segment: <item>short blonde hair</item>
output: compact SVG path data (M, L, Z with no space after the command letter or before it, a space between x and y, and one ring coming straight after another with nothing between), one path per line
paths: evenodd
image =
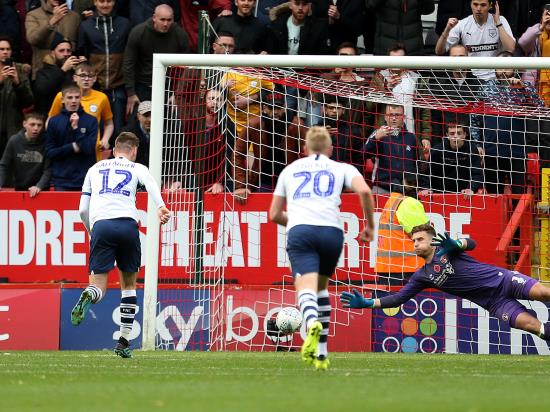
M310 151L315 153L319 153L324 151L332 146L332 141L330 135L325 127L319 126L312 126L306 134L306 148Z
M121 132L115 141L115 145L114 147L115 151L120 152L128 153L134 148L139 147L139 139L134 133L128 132Z

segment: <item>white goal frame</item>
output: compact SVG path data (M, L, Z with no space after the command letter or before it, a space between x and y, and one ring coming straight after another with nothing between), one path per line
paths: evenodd
M550 57L519 57L509 58L487 57L451 57L427 56L358 56L256 55L248 55L154 54L153 61L151 130L150 159L149 170L159 185L161 180L163 130L165 73L167 68L171 66L236 67L330 68L338 67L369 68L377 69L382 68L435 69L504 69L550 69ZM158 275L159 255L159 224L155 206L149 196L148 203L146 257L144 292L142 350L155 350Z

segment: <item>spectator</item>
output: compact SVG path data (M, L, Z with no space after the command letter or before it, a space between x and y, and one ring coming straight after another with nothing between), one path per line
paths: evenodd
M23 117L22 110L32 104L33 98L30 82L23 69L23 65L18 63L14 63L12 59L12 46L11 39L5 36L0 36L0 156L2 155L7 143L9 137L13 135L19 131L22 123Z
M130 116L136 105L145 100L151 100L152 70L153 53L188 53L188 36L178 25L174 24L174 16L172 8L164 4L156 7L151 19L133 28L130 33L124 54L123 71L127 97L126 114Z
M544 7L540 21L534 25L528 28L526 32L519 38L518 43L524 53L529 56L538 57L550 57L550 11ZM535 70L526 70L522 76L522 79L529 82L538 88L540 96L544 101L546 106L550 108L550 70L543 69L539 71Z
M189 37L189 48L191 52L200 52L198 49L199 15L199 10L208 11L210 21L214 21L217 16L224 16L231 15L232 1L230 0L194 0L182 0L180 3L180 23L183 28Z
M356 45L358 36L362 34L364 16L365 12L365 0L312 0L313 6L313 12L316 17L328 18L329 32L329 39L331 48L335 48L339 45L345 42L349 42Z
M86 56L97 75L97 82L100 90L108 97L113 115L114 133L116 137L124 125L126 114L126 97L123 74L123 65L124 51L130 30L130 23L126 18L119 16L114 12L115 0L94 0L96 11L93 17L82 22L79 31L78 46L79 54Z
M330 159L337 161L352 164L361 170L363 163L363 157L362 150L364 142L361 136L361 130L359 126L350 124L346 119L344 106L334 95L327 95L322 106L322 112L323 120L317 125L325 126L331 137L332 141L333 151Z
M122 130L125 132L131 132L139 138L139 145L135 162L142 164L148 167L149 163L149 155L151 123L151 101L143 101L138 105L136 118L131 118L127 126ZM114 140L115 136L112 136L111 146L114 147Z
M18 191L26 191L28 190L30 197L34 197L41 191L49 189L49 184L51 172L50 167L50 161L45 157L44 142L44 116L35 112L25 114L23 122L23 129L10 138L0 162L0 189L6 186L6 182L12 181L14 189Z
M36 72L36 78L34 84L34 96L35 102L34 107L35 111L47 116L56 95L64 86L73 82L74 69L80 63L85 60L82 56L72 56L72 46L69 40L56 33L50 47L50 53L43 58L43 67Z
M450 109L460 107L465 110L480 99L481 95L482 86L484 82L474 75L470 69L457 69L453 70L436 71L429 81L429 88L420 93L433 100L435 98L439 105ZM444 112L435 109L431 111L431 118L432 136L435 137L443 138L444 134L443 125L447 123L457 123L457 111L452 111ZM468 54L467 47L461 44L456 44L450 47L449 52L449 57L466 57ZM470 124L470 121L464 124L467 128ZM471 137L477 140L477 134Z
M15 1L13 0L0 0L0 36L8 36L12 41L12 53L14 58L20 61L22 50L20 22L19 17L14 5Z
M216 18L213 23L213 28L216 33L223 32L233 33L235 40L235 46L237 50L245 50L252 49L256 54L266 50L264 44L267 37L267 33L265 28L254 15L255 4L255 0L235 0L235 4L237 9L236 13L229 15L222 15Z
M235 50L235 40L233 34L228 32L220 32L215 39L212 44L212 54L233 54Z
M506 18L500 15L500 10L498 2L494 2L495 14L489 13L490 7L490 0L471 0L471 4L472 14L469 16L459 21L457 17L450 17L445 28L437 42L435 50L437 55L442 55L453 45L459 43L463 44L468 48L470 56L480 56L495 57L502 49L513 53L515 46L515 39ZM477 76L485 80L495 78L494 70L479 69L475 69L471 71Z
M517 72L513 70L496 69L497 81L485 83L482 92L489 113L497 110L497 115L489 114L473 118L474 124L480 132L483 141L485 174L487 183L486 188L489 193L510 193L519 194L525 191L526 134L528 130L525 116L510 116L508 113L523 109L542 107L543 103L539 98L535 90L531 84L523 82ZM511 57L512 53L504 51L499 53L499 57Z
M114 132L113 116L107 96L103 93L91 88L96 81L96 75L92 66L89 63L85 62L78 65L75 71L73 78L76 84L80 88L81 94L80 102L85 112L95 117L99 125L102 126L102 135L98 130L97 143L97 161L109 156L107 152L110 148L109 141ZM50 118L62 112L62 96L59 92L55 97L48 115ZM105 156L100 152L105 151Z
M462 19L468 16L471 12L471 0L457 0L453 1L439 1L438 4L435 31L438 36L442 34L447 24L449 18L453 18Z
M423 54L424 48L423 33L421 16L432 13L435 9L434 0L408 0L404 2L401 0L366 0L367 8L370 8L376 17L376 29L374 41L374 55L385 55L388 49L395 43L402 43L410 55L419 55Z
M70 85L63 88L62 93L63 108L59 114L49 119L47 126L45 145L46 156L51 159L51 182L56 191L80 191L87 171L96 161L96 155L95 151L98 132L98 123L94 117L84 112L80 105L81 95L79 87L75 85Z
M402 173L402 179L394 182L391 187L391 193L383 207L378 226L378 236L375 272L379 277L377 282L381 284L386 278L389 285L403 286L413 274L422 264L414 253L414 245L410 237L410 233L415 226L429 222L423 205L417 198L417 182L416 175L411 173Z
M424 154L427 158L431 145L431 139L432 135L431 126L431 114L429 109L417 107L413 101L416 95L428 89L427 83L425 79L421 77L419 73L406 69L384 69L374 75L370 86L387 94L404 107L405 111L405 126L407 130L415 134L419 139L419 146L422 147ZM368 121L368 124L382 125L384 119L382 115L385 111L383 105L376 103L370 102L367 106L370 113L374 113L375 117L375 121ZM387 51L390 56L405 56L407 53L403 44L397 43Z
M391 182L400 182L402 178L403 172L417 173L417 147L416 136L404 128L404 110L403 106L395 105L386 105L385 110L385 124L376 130L370 135L364 148L365 156L376 159L376 164L372 179L374 184L373 193L380 193L382 194L391 192Z
M64 38L68 38L74 46L76 43L80 18L78 14L70 10L66 4L61 4L60 0L42 0L42 6L27 13L25 24L27 41L32 45L32 78L34 79L37 71L42 67L43 58L50 52L50 46L56 32L60 33Z
M310 0L291 0L288 4L288 9L280 7L276 18L270 26L271 34L265 39L267 51L271 54L296 55L315 55L332 54L332 50L329 46L328 29L328 22L326 18L316 18L310 14L311 8L311 4Z
M221 80L222 86L227 87L227 112L228 118L234 125L228 124L227 129L231 134L235 130L235 135L240 135L248 124L251 118L261 115L260 100L260 92L263 90L273 90L274 86L272 82L233 72L227 72Z
M468 197L475 193L484 193L484 175L480 156L475 142L469 139L467 127L462 124L453 124L451 123L446 125L446 135L442 142L434 146L431 151L429 181L424 186L436 191L456 193L461 193Z
M259 21L262 25L262 26L266 27L270 24L272 20L271 15L271 11L276 9L279 6L287 2L284 0L257 0L257 4L256 11L255 15Z
M298 158L300 147L300 137L305 136L305 132L296 120L289 122L286 118L285 98L280 92L266 92L262 100L262 115L251 118L249 125L239 135L235 143L234 188L234 194L239 202L245 203L252 190L263 192L272 192L278 176L285 166ZM249 145L252 145L254 159L251 166L248 158Z

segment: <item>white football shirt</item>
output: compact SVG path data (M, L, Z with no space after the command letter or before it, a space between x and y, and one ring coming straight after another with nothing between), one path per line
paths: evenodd
M157 207L164 206L159 187L151 176L147 167L141 164L133 162L123 157L112 159L102 160L87 170L81 194L90 196L89 216L90 228L99 220L127 217L138 221L136 202L136 193L138 184L144 185Z
M351 182L354 177L361 176L360 172L352 165L336 162L323 155L314 154L304 158L298 159L286 167L279 176L275 190L274 195L286 198L287 212L288 216L287 231L296 225L303 224L335 227L343 229L340 214L341 194L344 188L351 188Z
M446 47L447 51L452 46L459 43L463 44L467 47L469 56L478 57L495 57L502 49L502 44L500 40L499 30L495 24L493 14L489 14L486 22L481 26L477 23L472 15L460 20L455 27L452 28L447 39ZM474 69L471 71L478 77L486 80L495 78L495 74L494 70ZM504 30L513 38L514 38L510 25L502 15L499 20L503 25Z

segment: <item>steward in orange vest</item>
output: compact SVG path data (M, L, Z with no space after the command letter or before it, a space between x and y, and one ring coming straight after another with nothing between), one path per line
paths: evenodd
M378 232L378 241L375 271L379 276L388 277L391 284L401 284L413 274L423 263L414 253L414 245L409 235L413 227L429 222L422 203L416 199L416 178L405 172L402 190L397 191L396 185L392 184L393 190L384 207L379 221Z

